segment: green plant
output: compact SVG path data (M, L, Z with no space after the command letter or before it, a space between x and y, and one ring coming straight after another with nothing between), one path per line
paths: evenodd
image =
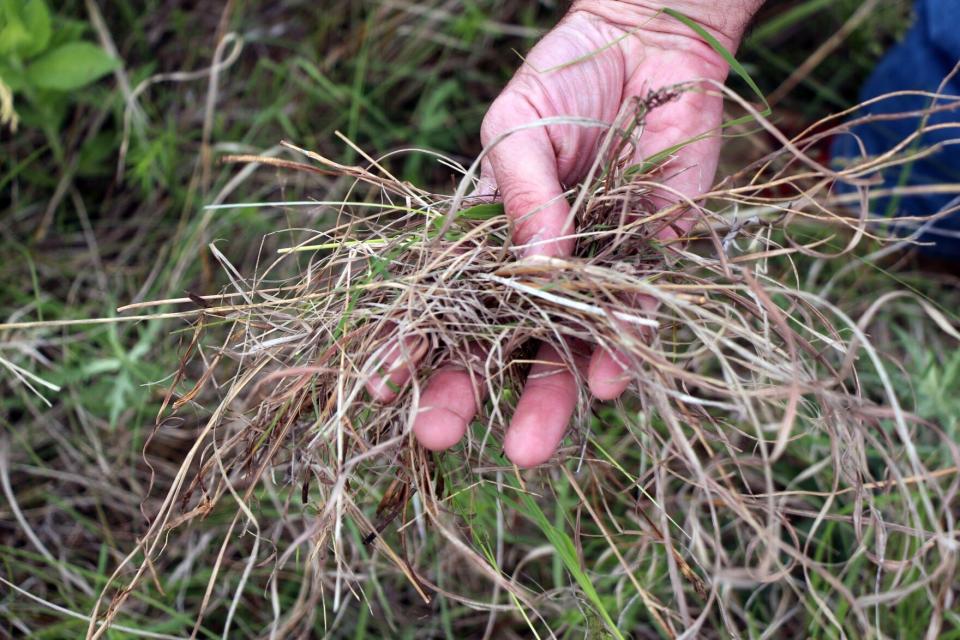
M158 74L187 71L191 80L154 83L136 99L145 116L143 139L132 135L122 182L114 180L125 96L118 82L96 82L72 93L56 133L68 165L79 158L75 175L58 172L43 132L24 118L19 135L0 134L0 242L10 259L0 262L0 321L68 321L105 316L119 304L221 291L223 270L205 263L206 243L215 240L240 273L255 273L255 259L302 240L299 230L333 224L336 207L254 206L254 202L342 199L349 180L306 181L264 167L218 198L238 169L213 163L208 193L192 186L207 99L212 92L214 154L262 151L287 138L342 163L349 155L333 131L342 131L399 178L446 193L451 189L447 167L420 154L381 156L405 147L430 148L466 163L480 151L476 133L485 109L543 29L555 22L558 3L472 0L453 13L444 2L221 3L234 8L226 18L205 3L147 0L141 3L101 2L105 32L114 40L133 87ZM328 476L319 474L308 486L288 483L283 469L249 496L264 532L238 536L229 498L204 518L170 531L165 552L102 637L184 637L221 638L230 601L239 592L230 638L263 638L273 623L273 603L297 616L312 638L434 638L529 637L610 638L601 609L634 638L661 638L612 548L623 555L641 587L668 606L674 601L669 552L637 510L655 518L683 558L699 552L679 528L705 527L711 500L689 518L692 489L676 491L675 458L661 454L667 433L662 422L641 422L634 407L603 406L590 418L589 449L597 452L572 479L559 468L520 481L466 461L467 446L435 458L433 482L442 477L442 514L486 565L545 596L535 602L544 619L500 589L498 597L427 525L419 490L380 536L445 591L474 589L492 611L439 595L427 606L376 543L362 544L369 528L347 517L342 532L344 562L376 569L346 583L338 612L332 613L335 576L301 548L275 577L269 541L307 528L324 513ZM215 377L144 445L167 389L185 396L202 371L193 368L183 381L168 377L195 333L180 320L128 321L133 308L115 323L0 331L0 355L61 387L60 393L41 388L52 408L5 372L0 372L0 469L25 520L16 521L6 494L0 500L0 637L83 638L98 595L121 557L145 532L144 514L156 514L189 446L209 416L204 405L226 382ZM832 464L804 479L799 472L830 458L830 434L822 429L797 438L771 472L794 511L785 522L810 538L810 556L843 578L837 588L859 590L876 579L852 525L851 492L837 494ZM930 331L929 320L906 305L879 315L866 332L890 359L898 398L957 442L957 343ZM766 94L850 17L852 1L790 0L770 4L738 58ZM877 47L857 50L856 38L883 42L883 25L874 14L843 45L842 56L829 56L778 105L774 120L783 126L792 112L802 128L832 109L848 107ZM743 637L817 637L805 624L843 596L827 581L812 575L817 591L795 593L796 606L784 611L773 606L786 598L775 586L732 584L728 596L742 602ZM856 319L886 290L907 286L946 309L960 309L960 293L946 276L917 275L860 262L864 267L842 272L829 296ZM921 637L938 601L922 586L896 605L881 604L867 612L895 638ZM245 53L212 84L202 73L211 63L220 22L247 42ZM807 291L816 291L848 262L793 255ZM768 150L763 137L730 131L727 175ZM384 468L371 464L350 481L371 519L387 488L373 481ZM71 25L92 41L85 1L56 1L53 32ZM929 441L919 453L942 487L952 481L949 446L932 452ZM829 238L833 229L811 224L791 237L805 244ZM940 638L959 638L960 615L947 610ZM86 242L72 191L82 198L95 244ZM833 615L856 635L856 610L839 604ZM203 349L215 358L217 320L207 318ZM810 532L811 514L830 504L836 518ZM611 537L609 543L573 486L578 484ZM60 180L73 185L58 206L48 207ZM269 435L250 444L262 452L283 425L274 423ZM844 250L844 237L817 247L828 254ZM741 465L731 480L756 478L755 467ZM881 384L869 370L859 378L869 393ZM478 222L493 216L493 208L457 216ZM222 201L240 208L200 211L201 203ZM245 573L255 538L263 560ZM865 488L869 495L904 492L886 484ZM378 279L389 275L389 263L376 251ZM915 585L930 577L904 572L901 584ZM487 424L474 422L471 438L482 442ZM51 230L42 242L31 231L42 222ZM24 95L16 94L19 113L34 109ZM547 520L523 508L526 496ZM342 328L362 309L358 299ZM686 596L700 607L691 583ZM292 254L306 265L310 252Z
M117 67L118 61L99 46L82 38L86 26L84 22L58 18L51 15L45 0L3 0L0 4L0 123L15 132L21 120L26 124L43 128L55 153L61 148L55 134L63 121L73 97L73 92L94 82ZM14 105L18 95L26 100L26 106Z

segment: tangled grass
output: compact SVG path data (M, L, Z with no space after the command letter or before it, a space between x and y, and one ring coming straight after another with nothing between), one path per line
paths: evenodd
M646 109L671 96L655 94L626 110L608 132L591 174L568 192L578 223L574 256L518 260L509 222L497 203L470 194L477 170L440 159L463 177L453 197L430 193L392 177L383 158L348 167L290 145L301 161L234 157L287 170L348 176L354 183L333 205L337 223L268 259L250 277L240 273L214 244L210 248L234 284L228 292L164 302L192 305L192 334L155 430L158 440L189 407L215 406L184 457L140 541L115 571L90 618L89 636L99 637L156 569L191 571L190 550L176 547L179 534L206 518L228 523L212 565L193 633L228 633L239 607L261 607L264 636L345 635L356 618L372 616L395 635L428 617L442 621L427 636L506 637L531 633L539 637L890 637L908 615L931 639L956 628L958 533L956 528L960 459L956 436L904 408L896 366L870 338L877 324L908 307L920 311L952 340L960 336L937 304L904 290L881 292L856 318L809 286L814 276L843 256L867 266L909 243L932 218L899 220L909 235L888 233L892 222L868 213L877 173L930 152L905 140L894 151L835 170L812 160L809 151L858 122L855 110L827 119L789 140L749 104L727 92L780 146L695 199L664 204L663 178L676 170L668 155L642 167L627 164ZM551 344L576 376L587 343L620 352L633 379L629 396L602 407L584 393L562 449L548 465L523 473L506 461L499 448L536 342ZM459 446L440 455L421 448L410 432L422 385L432 372L451 363L468 368L477 383L480 414ZM364 387L397 346L423 356L421 367L394 404L373 403ZM684 238L664 241L661 231L681 215L694 216L693 230ZM958 99L933 95L940 110L960 107Z

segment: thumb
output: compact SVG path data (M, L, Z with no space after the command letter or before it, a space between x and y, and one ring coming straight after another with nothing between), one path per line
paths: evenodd
M488 155L490 169L503 198L505 213L514 223L513 242L522 246L522 255L566 256L573 252L572 223L568 224L569 205L566 201L558 173L556 153L547 133L546 125L534 125L541 117L534 107L524 98L505 93L494 102L484 119L481 129L481 140Z

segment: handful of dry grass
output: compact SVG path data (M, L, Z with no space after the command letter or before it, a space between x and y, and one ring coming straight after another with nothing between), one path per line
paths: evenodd
M173 532L210 513L232 518L204 599L230 624L235 610L256 592L272 604L268 634L282 638L322 626L332 633L362 606L394 624L409 611L438 612L436 595L482 613L461 634L495 636L503 619L517 617L542 637L564 632L563 611L573 611L602 637L751 635L758 624L801 632L812 618L831 634L882 635L888 609L922 591L932 604L932 635L956 598L958 447L938 426L917 420L901 406L897 379L868 336L872 321L906 292L886 292L855 319L805 286L805 268L823 269L829 257L850 256L866 238L884 253L888 220L871 218L866 200L876 171L908 160L908 140L894 152L835 172L808 158L807 150L848 127L830 119L789 141L755 111L753 115L783 146L727 178L703 198L657 209L652 198L670 163L639 168L617 161L639 130L634 113L612 128L591 176L570 192L579 224L572 258L518 261L500 205L466 197L474 172L449 163L466 177L454 198L432 194L394 178L379 160L347 167L302 150L303 162L248 158L288 169L348 176L354 183L336 207L336 225L308 237L248 278L211 246L233 282L233 291L203 298L169 404L176 411L202 397L218 400L143 540L113 576L128 586L104 591L98 613L110 619L162 555ZM554 345L573 372L579 344L595 344L623 352L635 383L611 416L585 396L555 463L522 475L501 456L500 445L534 341ZM486 389L481 414L461 445L444 454L430 454L409 433L423 380L449 360L466 364ZM394 404L378 405L364 388L396 335L418 336L429 348L420 371ZM683 209L694 212L696 225L684 241L658 242L656 233ZM223 558L232 558L235 579L228 594L217 587ZM260 566L273 566L272 578L251 592L247 579ZM916 301L935 322L957 336L949 321L929 301ZM280 610L277 589L296 589L296 607ZM834 547L838 528L854 531L854 548ZM301 566L302 581L287 585L286 567ZM857 186L853 196L832 193L838 181ZM656 303L638 311L641 296Z

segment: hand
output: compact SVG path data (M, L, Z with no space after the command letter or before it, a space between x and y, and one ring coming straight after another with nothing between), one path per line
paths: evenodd
M562 22L536 45L524 64L487 112L480 134L485 148L521 125L556 116L576 116L612 123L625 101L665 86L705 79L723 83L728 71L725 60L693 31L675 19L641 3L605 1L577 2ZM514 242L527 255L567 256L573 251L572 226L563 187L580 181L593 163L604 130L565 124L529 128L502 138L489 152L482 167L481 190L501 194L507 215L514 221ZM537 355L504 441L505 454L521 467L540 465L556 451L573 413L578 395L576 377L563 364L555 349L544 344ZM423 446L437 450L452 446L462 437L478 409L473 377L464 368L451 366L436 372L421 395L414 431ZM638 162L662 150L708 132L717 133L722 117L722 100L715 92L691 91L648 114L635 158ZM685 197L695 197L711 185L716 168L721 138L717 134L681 148L670 161L664 182ZM733 52L748 19L760 3L754 0L702 1L673 2L675 9L700 23ZM629 384L619 357L599 347L580 361L592 394L603 401L618 397ZM415 339L398 342L387 356L389 375L371 381L367 388L383 401L393 397L390 387L405 384L423 350ZM668 238L687 232L690 222L682 220L660 232Z

